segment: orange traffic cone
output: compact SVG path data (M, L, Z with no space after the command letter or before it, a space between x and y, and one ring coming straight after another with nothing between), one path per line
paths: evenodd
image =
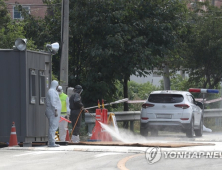
M102 124L107 124L107 116L108 110L106 109L96 109L96 119L95 126L92 131L92 135L90 139L90 140L105 141L112 141L112 138L110 134L103 128L102 128L100 123L98 122L104 123Z
M16 132L15 124L13 121L12 125L10 138L9 145L10 146L19 146L17 141L17 137Z
M102 114L101 109L96 109L96 120L95 125L92 131L92 135L90 139L91 140L98 140L102 139L100 138L100 134L102 129L100 124L99 121L101 122L101 112Z
M69 132L69 131L67 127L66 134L66 139L64 140L69 141L70 141Z

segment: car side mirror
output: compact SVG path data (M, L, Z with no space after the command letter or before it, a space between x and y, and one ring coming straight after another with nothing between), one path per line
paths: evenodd
M196 105L200 107L202 110L203 108L203 104L200 102L196 101Z

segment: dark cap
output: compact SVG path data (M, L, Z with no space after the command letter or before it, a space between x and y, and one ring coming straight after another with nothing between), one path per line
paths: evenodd
M74 88L74 92L79 93L83 92L82 91L82 86L80 85L76 85Z

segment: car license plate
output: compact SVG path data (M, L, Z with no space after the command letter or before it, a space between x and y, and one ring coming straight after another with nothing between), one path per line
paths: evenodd
M171 119L172 117L172 115L170 114L157 114L156 117L158 118L167 119Z

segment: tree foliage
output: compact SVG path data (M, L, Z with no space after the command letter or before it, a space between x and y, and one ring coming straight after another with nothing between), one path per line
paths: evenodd
M10 16L7 10L7 7L4 1L5 0L0 0L0 30L2 27L6 27L7 24L10 20Z
M128 90L129 96L129 100L147 100L148 97L151 92L156 90L160 90L160 87L157 87L153 85L149 82L141 84L138 83L134 81L129 81L128 86L129 92ZM121 99L123 95L122 86L123 85L119 82L116 83L117 91L116 91L118 98L120 98ZM132 103L134 104L129 104L129 110L136 111L140 110L141 108L142 103ZM121 103L122 104L114 105L108 109L110 110L108 111L116 111L123 110L123 104Z
M130 99L134 95L135 98L142 99L147 98L148 91L156 89L149 84L143 84L141 88L137 83L129 82L130 75L145 76L155 67L162 69L163 64L167 64L172 70L180 69L182 65L189 74L189 80L178 77L172 78L171 83L171 89L180 90L186 90L191 87L202 88L217 88L221 79L222 73L222 39L222 26L221 21L222 9L211 6L210 1L202 2L197 2L195 8L188 10L185 1L177 0L133 0L129 1L125 0L70 0L69 23L69 86L73 87L79 83L84 87L83 100L87 106L95 105L98 99L104 98L107 102L115 100L124 97L123 90L121 94L119 88L124 83L129 81L128 93ZM28 38L28 49L35 49L44 50L45 43L51 43L58 42L62 45L61 38L61 0L43 0L48 6L47 15L43 18L34 17L24 10L18 4L18 8L22 13L24 20L11 20L8 13L4 1L0 0L0 48L12 48L16 38ZM60 62L61 50L57 55L53 56L53 72L59 79Z
M103 98L109 101L115 100L119 97L116 92L117 90L115 85L117 81L122 83L129 80L130 75L144 76L150 73L148 71L154 67L161 67L164 62L174 63L180 60L178 53L180 48L183 44L181 37L186 30L184 26L186 22L187 14L186 4L182 1L178 0L145 0L134 0L130 1L124 0L110 0L106 1L98 0L70 0L69 23L70 28L69 37L69 86L73 87L78 84L82 85L84 89L83 96L85 102L89 105L94 105L98 100ZM24 29L25 35L28 39L32 38L35 42L38 49L42 49L45 42L60 42L61 22L61 5L58 5L62 0L43 0L48 6L48 15L43 19L34 17L23 11L24 21ZM59 76L60 51L59 54L53 57L53 72ZM165 55L169 57L166 62L165 59Z
M23 31L23 27L19 25L19 24L15 22L11 23L10 15L9 14L7 10L7 7L4 1L5 0L0 0L0 48L12 48L14 41L15 43L15 38L18 38L18 36L22 36L24 32Z
M184 56L184 68L187 68L189 75L189 82L193 82L197 87L202 88L217 88L221 80L222 74L222 14L222 9L217 7L212 6L209 1L203 2L199 2L195 7L190 19L191 24L187 27L188 31L186 42L186 48Z
M25 37L29 40L34 40L37 49L41 51L47 51L46 47L45 49L46 44L51 44L55 42L58 42L61 46L60 36L61 38L61 0L43 0L44 3L48 5L47 8L46 14L44 18L34 16L24 9L23 9L21 5L17 5L18 10L21 11L24 20L20 21L24 24L23 28L25 33ZM62 50L59 50L57 54L53 56L52 60L53 64L52 63L53 75L56 80L59 76L60 59L61 51Z
M7 7L3 0L0 0L0 48L3 49L12 49L15 43L15 40L18 38L26 38L25 35L26 33L24 28L25 26L24 22L17 20L12 20L11 21L10 16L7 10ZM27 43L27 49L33 50L37 48L31 36Z
M180 35L179 31L186 17L186 5L176 0L158 1L121 1L113 0L105 1L71 0L70 3L70 61L70 83L80 83L87 87L88 93L87 99L95 102L98 97L105 97L107 100L115 98L115 87L114 85L116 80L123 82L124 79L129 80L130 75L135 74L143 76L149 73L146 70L155 66L162 66L163 59L164 55L168 55L175 57L177 53L176 49L180 42Z

